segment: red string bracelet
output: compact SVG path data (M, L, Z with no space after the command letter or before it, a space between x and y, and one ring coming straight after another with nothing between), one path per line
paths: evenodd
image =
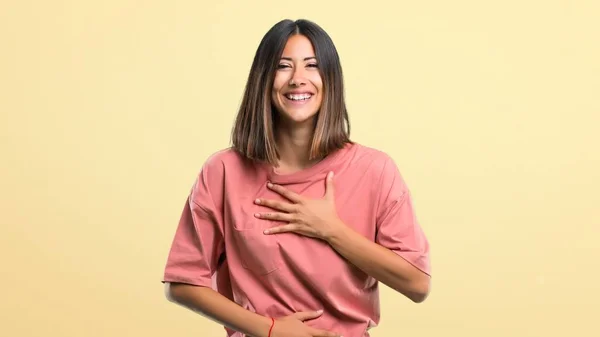
M274 318L270 318L272 319L272 323L270 328L269 330L268 337L271 337L272 330L275 322Z

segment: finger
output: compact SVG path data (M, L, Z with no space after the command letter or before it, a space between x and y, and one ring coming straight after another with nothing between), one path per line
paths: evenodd
M326 183L325 198L329 199L333 199L334 197L334 186L333 179L334 175L333 171L331 171L327 174L326 179Z
M285 222L291 222L295 220L294 215L286 213L272 212L274 213L255 213L255 217L266 220L280 221Z
M299 230L299 226L294 224L286 224L288 225L284 225L271 228L264 230L264 234L273 234L289 232L295 232Z
M341 337L341 335L340 334L324 330L316 329L312 329L311 333L313 337Z
M264 206L278 210L290 213L294 211L295 210L294 205L284 202L272 200L264 199L255 199L255 204Z
M302 201L302 197L299 195L287 189L282 186L270 183L267 184L267 187L276 192L284 197L289 200L295 203Z
M317 310L319 311L307 311L294 313L292 316L301 321L304 321L317 318L322 315L323 311L321 310Z

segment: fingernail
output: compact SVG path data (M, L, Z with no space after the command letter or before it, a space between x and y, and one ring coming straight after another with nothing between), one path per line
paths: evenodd
M268 230L264 230L263 232L264 234L268 234L271 232Z
M323 313L323 310L317 310L317 314L319 314Z
M274 187L273 186L273 184L269 182L268 184L267 182L267 186L270 188Z
M256 204L260 204L261 200L260 202L260 199L256 199L255 202Z

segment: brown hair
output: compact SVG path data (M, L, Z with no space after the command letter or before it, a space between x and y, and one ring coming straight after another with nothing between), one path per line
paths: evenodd
M279 154L275 141L273 129L275 118L275 109L272 104L271 94L276 68L289 37L296 34L306 36L311 42L315 51L319 69L323 82L323 100L318 114L309 155L310 159L322 158L350 142L350 125L344 95L343 76L339 56L330 36L319 25L307 20L282 20L273 26L262 39L255 54L241 103L232 132L232 147L247 158L276 164Z

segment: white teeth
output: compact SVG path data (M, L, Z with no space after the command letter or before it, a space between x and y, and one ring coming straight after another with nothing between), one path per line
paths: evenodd
M289 99L298 101L302 100L306 100L312 97L312 94L289 94L285 96Z

